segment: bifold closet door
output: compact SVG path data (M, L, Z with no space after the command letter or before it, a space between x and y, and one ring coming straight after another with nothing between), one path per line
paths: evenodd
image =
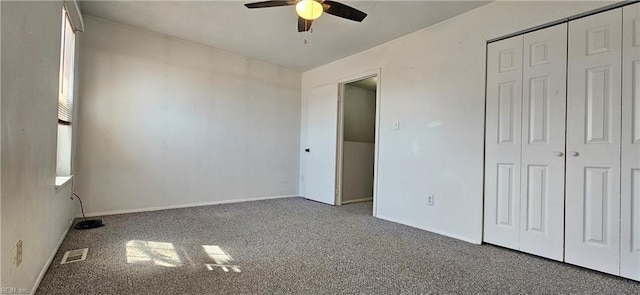
M622 131L622 158L621 231L620 275L631 279L640 280L640 3L623 7L623 24L622 105L622 116L623 120Z
M568 75L567 144L566 179L566 210L565 261L574 264L614 274L619 274L620 244L620 176L621 92L621 61L622 9L615 9L569 22Z
M520 251L562 261L564 247L564 192L566 87L567 37L567 23L529 33L524 35L522 128L522 143L520 219Z
M514 249L519 249L520 207L520 186L522 86L522 68L523 36L518 36L488 44L487 51L487 96L485 158L485 192L484 241L490 243Z
M563 260L564 200L564 166L566 91L566 23L541 30L489 44L488 51L486 154L485 175L485 230L484 241L490 243L558 260Z

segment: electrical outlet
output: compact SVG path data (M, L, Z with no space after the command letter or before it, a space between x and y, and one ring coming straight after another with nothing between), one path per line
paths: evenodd
M13 248L12 246L13 261L13 265L14 263L15 267L19 267L21 265L23 253L23 244L22 240L19 240Z
M435 197L434 195L430 195L428 196L427 197L427 205L432 206L434 206Z
M12 256L11 265L12 266L11 269L12 269L16 267L17 259L17 247L15 244L11 249L11 258Z

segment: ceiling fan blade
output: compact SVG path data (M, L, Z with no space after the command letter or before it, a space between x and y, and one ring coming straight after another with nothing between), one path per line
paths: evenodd
M245 4L246 7L251 9L256 8L262 8L273 7L284 6L293 5L297 2L295 1L260 1L262 2L257 2Z
M307 20L300 17L298 17L298 32L303 32L308 31L312 28L311 27L313 21L311 20Z
M361 22L367 15L367 14L359 10L341 3L329 0L327 0L322 3L324 10L324 12L340 17L354 21Z

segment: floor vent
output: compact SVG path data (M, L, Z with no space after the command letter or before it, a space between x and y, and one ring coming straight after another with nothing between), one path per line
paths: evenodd
M63 258L61 264L63 264L81 261L85 260L88 252L88 248L82 248L84 249L79 249L68 251L65 253Z

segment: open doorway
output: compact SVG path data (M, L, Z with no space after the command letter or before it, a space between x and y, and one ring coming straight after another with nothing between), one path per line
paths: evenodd
M337 183L338 191L336 204L341 205L360 202L369 202L374 201L375 189L376 142L377 136L378 87L378 78L376 74L355 80L342 83L340 89L342 99L339 108L338 173ZM375 204L373 213L375 216Z

